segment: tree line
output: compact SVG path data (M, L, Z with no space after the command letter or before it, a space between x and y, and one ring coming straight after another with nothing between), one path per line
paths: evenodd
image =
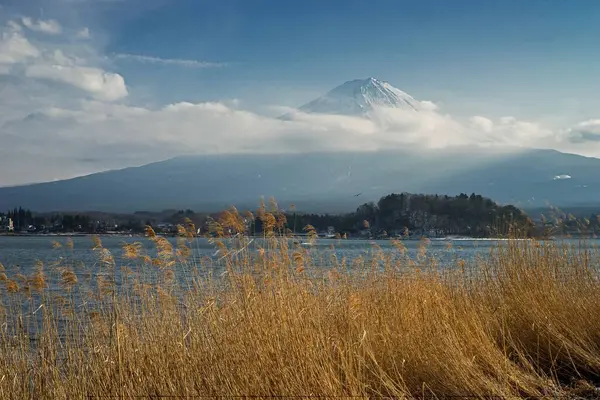
M398 236L407 234L425 236L466 235L474 237L485 237L508 234L510 229L517 227L532 235L535 224L523 211L511 205L502 206L480 195L472 194L461 194L457 196L400 193L384 196L377 203L371 202L359 206L355 212L342 215L328 215L287 213L288 225L295 225L296 229L309 224L321 231L332 225L338 233L355 235L359 234L373 236L377 235Z
M508 234L510 228L517 226L532 235L535 225L524 212L511 205L499 205L491 200L475 194L461 194L457 196L394 193L383 197L377 203L371 202L360 205L354 212L334 215L328 214L303 213L290 210L283 212L286 230L299 233L308 225L313 226L317 231L324 232L331 226L337 234L352 236L403 236L407 235L430 236L465 235L475 237L486 237ZM146 226L152 226L157 232L174 234L178 231L176 225L191 220L202 233L207 232L207 221L211 218L218 218L218 214L211 215L190 210L168 210L161 212L137 212L132 214L70 213L37 214L27 209L17 208L6 213L0 213L0 222L12 219L15 232L29 231L39 233L47 232L102 233L114 231L130 233L143 233ZM262 230L260 217L248 222L248 234L260 234ZM600 230L600 223L592 227Z
M191 210L168 210L160 212L138 212L131 214L92 213L36 213L30 210L19 207L0 214L0 231L8 231L10 219L14 232L41 233L88 233L99 234L113 232L136 234L144 233L146 226L152 226L160 233L171 233L176 232L176 225L181 223L188 218L200 226L206 221L206 214L195 212Z
M565 212L555 208L550 208L547 213L540 215L540 225L548 235L573 236L595 236L600 235L600 215L596 213L592 213L588 216L582 215L575 215L571 213Z

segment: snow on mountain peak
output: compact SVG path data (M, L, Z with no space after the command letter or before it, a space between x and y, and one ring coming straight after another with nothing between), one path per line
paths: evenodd
M335 114L365 116L376 107L383 107L400 108L415 111L419 111L422 107L420 103L408 94L394 87L387 82L379 80L372 77L365 79L360 79L348 81L332 90L323 96L306 104L299 109L306 113Z

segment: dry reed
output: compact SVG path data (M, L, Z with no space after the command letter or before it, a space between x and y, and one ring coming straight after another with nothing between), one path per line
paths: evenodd
M599 254L595 250L531 241L507 242L470 268L461 260L441 268L427 256L424 242L416 260L409 260L402 242L395 242L394 257L374 248L371 256L348 260L333 257L324 269L308 249L293 244L282 230L284 222L273 204L258 211L267 231L259 244L243 235L243 218L235 209L222 214L222 221L212 221L219 261L188 261L193 249L195 226L181 226L177 248L149 228L148 237L156 244L155 256L145 253L139 243L124 246L124 260L132 263L124 275L119 273L112 255L97 238L93 242L100 259L93 277L68 266L57 268L58 298L50 288L52 277L39 266L32 277L2 275L0 350L0 399L68 399L112 396L116 398L175 396L245 396L402 397L522 397L596 396L600 372L600 292ZM313 227L306 227L310 241L317 241ZM230 230L239 234L223 238Z

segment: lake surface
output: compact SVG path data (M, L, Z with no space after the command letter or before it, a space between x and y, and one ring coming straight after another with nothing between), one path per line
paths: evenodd
M132 282L123 268L105 268L99 260L99 252L93 250L94 245L92 237L0 236L0 262L5 266L7 278L18 282L21 288L17 296L3 296L8 293L8 285L0 285L0 305L5 300L22 310L22 314L12 313L8 321L12 329L18 325L17 317L21 315L26 324L25 329L34 342L41 323L42 313L35 313L42 307L43 299L36 291L24 294L22 289L27 285L27 277L33 276L40 261L44 266L44 271L47 276L47 289L51 299L61 299L65 293L61 278L61 267L66 266L77 275L77 289L69 293L75 309L92 308L100 304L87 294L98 292L100 279L114 280L117 290L129 287ZM303 239L298 239L290 248L301 247L308 252L315 267L310 269L309 274L317 276L332 266L332 260L345 258L349 261L361 257L367 260L379 251L390 258L392 263L401 266L408 265L407 257L419 265L428 264L420 255L424 242L416 241L402 241L406 250L404 256L391 241L318 239L313 246L302 246ZM464 260L471 267L477 268L476 259L488 257L493 248L508 242L496 240L454 240L449 242L443 241L431 241L426 244L426 257L433 257L441 268L457 266L457 260ZM174 278L185 284L191 269L198 267L194 272L209 273L213 276L225 276L223 256L215 244L204 238L194 238L191 243L192 263L176 265L181 271ZM153 241L143 237L128 237L106 236L100 238L104 247L112 253L117 267L128 266L135 270L132 261L124 258L123 244L140 242L148 256L156 255ZM141 268L142 282L152 284L159 281L163 275L158 268ZM246 251L257 253L262 239L254 239ZM58 316L56 321L60 333L70 317ZM583 243L584 247L598 247L600 240L589 240ZM577 240L564 240L565 245L580 244ZM111 297L103 297L102 303L111 302ZM73 243L72 250L65 245L70 239ZM175 247L177 238L168 238ZM62 243L55 247L54 242Z
M0 261L10 273L15 271L26 273L32 270L38 261L48 264L56 263L61 257L79 265L84 264L89 268L98 262L98 254L94 251L92 238L88 236L73 236L73 249L68 249L64 246L68 237L30 236L0 236ZM306 247L315 259L325 260L335 254L338 258L345 257L350 260L360 256L369 256L378 248L385 254L399 254L392 241L386 240L350 240L320 239L312 246ZM480 257L486 257L494 247L504 241L492 240L461 240L448 241L430 241L427 245L427 254L437 259L441 264L455 262L458 258L468 262ZM140 242L149 255L154 255L154 244L148 239L143 237L105 236L101 238L104 247L112 252L118 266L127 265L127 260L122 260L123 246L126 243ZM222 258L215 245L205 238L194 238L191 247L193 260L209 259L216 263ZM408 256L412 259L416 258L422 243L418 241L403 241ZM585 246L599 246L600 240L596 239L586 241ZM259 238L248 247L252 251L261 242ZM59 248L52 248L55 241L64 245ZM566 244L579 243L574 240L564 240ZM176 238L169 238L169 241L176 245Z

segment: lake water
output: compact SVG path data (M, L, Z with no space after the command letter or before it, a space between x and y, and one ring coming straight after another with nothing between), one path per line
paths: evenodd
M67 257L72 263L83 264L89 267L98 262L98 254L92 250L93 246L92 238L85 236L72 237L74 246L72 250L65 247L53 248L53 242L66 243L67 237L29 236L0 236L0 261L9 272L19 272L26 273L32 270L38 260L47 265ZM318 239L314 246L306 248L318 259L326 259L334 254L339 258L344 257L350 260L360 256L369 256L377 246L384 253L395 254L399 253L390 240L352 240ZM480 257L486 257L494 246L498 246L499 240L453 240L450 247L446 241L431 241L427 246L427 254L436 258L441 264L455 262L458 258L468 262ZM147 252L152 255L154 246L151 241L143 237L105 236L101 238L103 246L112 252L118 266L125 265L126 261L122 259L124 243L141 242ZM191 246L193 259L197 260L204 258L217 262L221 257L214 244L203 238L195 238ZM421 242L417 241L403 241L407 255L413 259L417 256ZM598 246L600 239L586 241L586 246ZM260 240L256 240L250 247L251 251ZM168 238L172 243L176 244L176 238Z
M26 279L34 273L37 263L42 262L48 278L48 291L51 298L64 296L64 288L61 282L60 268L55 266L70 266L77 276L78 289L70 293L75 307L93 307L95 303L87 294L96 291L99 287L98 278L103 276L110 280L114 277L117 289L129 286L123 284L127 275L121 268L107 270L100 265L98 252L93 250L94 245L91 237L72 237L73 249L63 245L67 243L67 237L21 236L0 236L0 261L5 267L8 278L19 282L22 290L27 284ZM314 245L305 247L299 242L291 246L302 246L309 252L317 269L313 268L309 272L319 274L331 266L332 258L352 260L358 257L367 258L380 251L391 257L392 262L399 261L398 265L403 266L407 257L420 263L418 255L424 243L417 241L403 241L406 251L403 257L392 241L350 240L336 240L318 239ZM475 259L488 257L493 247L506 241L488 240L456 240L449 243L444 241L432 241L427 244L427 255L436 259L439 266L457 266L457 260L464 260L472 266L476 267ZM35 313L42 305L42 298L34 291L25 296L20 289L18 296L3 296L8 292L7 285L0 285L0 306L5 299L11 299L13 306L22 308L26 329L33 341L41 322L41 313ZM222 253L218 252L215 244L204 238L195 238L191 244L192 254L192 268L196 265L204 265L198 271L204 274L209 267L214 276L220 276L223 271ZM123 258L123 245L127 243L141 242L147 255L155 256L154 243L143 237L127 237L107 236L101 238L103 247L111 252L118 267L131 266L131 261ZM152 283L160 279L158 268L143 268L143 282ZM256 238L246 249L251 252L256 252L261 240ZM190 271L186 269L175 277L185 284L186 276ZM16 327L18 314L11 314L9 326ZM57 321L59 332L68 319L60 317ZM599 246L600 240L591 240L584 243L585 246ZM60 247L53 248L54 241L64 244ZM176 245L177 239L171 237L169 241ZM577 241L565 241L566 245L578 243ZM178 265L181 270L190 266ZM202 259L204 263L193 263ZM110 297L103 300L110 302Z

